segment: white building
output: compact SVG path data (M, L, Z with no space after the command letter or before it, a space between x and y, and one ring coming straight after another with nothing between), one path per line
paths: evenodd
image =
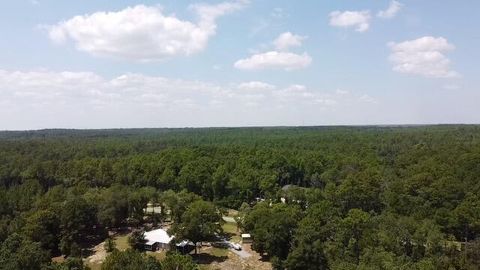
M146 250L155 251L162 249L169 249L171 240L175 237L169 236L167 232L165 230L161 229L157 229L147 232L145 232L144 235L146 243L145 244L145 248Z
M252 238L250 234L244 233L245 234L241 234L242 242L243 243L251 243L253 242Z

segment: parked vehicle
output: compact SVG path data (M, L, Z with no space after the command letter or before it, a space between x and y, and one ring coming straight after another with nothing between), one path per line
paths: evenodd
M242 249L242 246L240 244L236 243L232 243L230 244L233 249L238 250L238 251Z

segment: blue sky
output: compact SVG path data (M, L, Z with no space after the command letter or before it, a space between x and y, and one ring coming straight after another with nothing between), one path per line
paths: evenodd
M19 0L3 2L0 15L0 129L77 128L219 126L288 125L480 123L480 84L478 62L480 58L480 19L477 15L480 5L479 1L379 1L268 1L262 0L196 1L88 1Z

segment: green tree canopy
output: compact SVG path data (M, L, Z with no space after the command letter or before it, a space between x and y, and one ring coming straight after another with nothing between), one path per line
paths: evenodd
M203 241L213 240L218 235L222 232L221 221L222 223L222 218L220 212L214 204L202 200L198 200L191 203L183 214L180 223L174 223L172 230L177 240L187 239L195 243ZM197 252L196 247L194 252Z

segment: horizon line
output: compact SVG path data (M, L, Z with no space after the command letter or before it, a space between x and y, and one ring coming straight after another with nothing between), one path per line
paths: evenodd
M433 126L475 126L480 125L480 123L420 123L414 124L404 123L402 124L341 124L309 125L257 125L235 126L192 126L170 127L116 127L94 128L66 128L60 127L29 129L0 129L0 132L30 132L53 131L83 131L122 130L144 130L167 129L173 130L188 129L230 129L253 128L304 128L327 127L410 127Z

